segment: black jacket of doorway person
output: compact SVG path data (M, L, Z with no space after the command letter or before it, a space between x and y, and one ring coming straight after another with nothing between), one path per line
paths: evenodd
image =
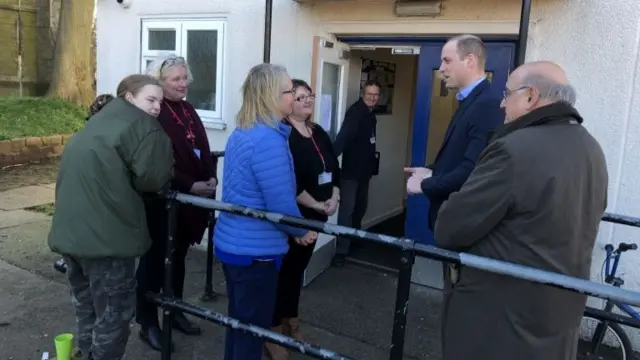
M376 137L376 132L377 120L374 114L367 106L361 98L348 108L342 125L334 143L334 149L337 158L343 154L342 163L342 171L341 175L343 179L351 180L355 180L359 182L368 182L374 174L377 166L376 151L376 144L372 143L371 139Z
M504 113L500 106L501 99L491 94L489 81L485 79L464 99L460 103L450 122L444 137L443 142L433 164L426 166L433 170L433 176L422 181L421 185L422 191L430 200L429 223L431 229L433 229L438 212L443 202L447 200L450 194L459 190L468 178L474 168L479 155L486 146L489 139L494 130L504 122Z

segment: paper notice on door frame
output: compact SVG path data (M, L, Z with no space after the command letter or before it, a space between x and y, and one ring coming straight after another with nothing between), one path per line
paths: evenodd
M327 133L331 133L332 117L332 95L328 94L322 94L320 101L320 114L318 123L320 124Z

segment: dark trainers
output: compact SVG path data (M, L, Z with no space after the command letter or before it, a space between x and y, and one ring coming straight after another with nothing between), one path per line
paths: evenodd
M153 349L161 352L162 343L161 345L162 340L161 335L161 329L155 326L150 327L144 327L140 329L139 336L142 341ZM171 352L175 352L174 344L172 341L171 348Z
M333 259L332 262L333 265L337 267L343 267L345 264L346 260L346 256L342 254L336 254Z
M202 332L200 328L196 325L187 319L183 313L178 312L174 314L173 324L173 328L187 335L200 335Z

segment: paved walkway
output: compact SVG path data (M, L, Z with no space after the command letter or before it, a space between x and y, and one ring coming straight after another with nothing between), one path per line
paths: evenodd
M55 196L55 184L45 184L38 186L30 186L8 190L0 193L0 229L7 228L20 225L47 219L46 215L40 213L23 210L26 208L53 203Z
M0 359L40 359L43 350L53 353L53 338L57 333L74 331L74 319L65 279L51 267L59 257L47 248L46 241L51 219L45 215L22 210L27 207L51 203L53 198L53 188L48 185L32 187L0 193L0 299ZM303 291L301 306L301 321L304 333L308 341L338 352L354 359L387 360L393 320L396 280L395 276L355 266L348 265L342 268L329 268ZM439 316L441 296L439 292L421 287L413 287L412 291L406 332L405 359L439 359ZM202 337L187 337L175 333L176 349L173 360L223 359L224 328L197 320L205 331ZM185 294L187 301L226 314L226 300L223 277L219 265L214 268L214 288L221 296L216 302L202 303L199 299L204 285L206 254L202 251L194 250L189 253ZM132 325L132 334L125 359L160 359L160 354L149 349L137 338L137 326ZM293 359L309 359L303 355L296 355ZM19 206L16 199L24 202Z

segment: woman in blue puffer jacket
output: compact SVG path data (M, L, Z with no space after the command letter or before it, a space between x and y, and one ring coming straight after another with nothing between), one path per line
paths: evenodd
M292 159L288 145L291 128L280 120L291 114L294 97L292 81L284 67L270 64L260 64L251 69L243 85L243 103L236 120L236 128L229 137L225 152L224 177L222 201L230 203L293 216L301 217L296 201L296 184ZM302 245L312 244L317 238L317 233L271 222L222 212L217 221L214 234L215 253L223 266L229 300L228 313L233 318L265 328L270 328L275 303L279 269L282 259L288 250L288 236L292 236ZM263 341L255 337L228 329L226 336L224 360L261 360Z

